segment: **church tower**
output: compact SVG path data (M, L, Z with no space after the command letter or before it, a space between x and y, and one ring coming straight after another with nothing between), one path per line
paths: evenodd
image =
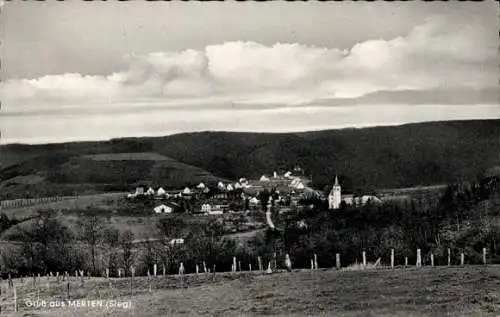
M328 197L329 207L329 209L339 209L341 201L341 187L339 184L337 174L335 177L335 182L331 191Z

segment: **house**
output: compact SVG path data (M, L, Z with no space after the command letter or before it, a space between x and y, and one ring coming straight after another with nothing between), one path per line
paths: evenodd
M154 212L158 214L165 213L171 213L173 212L173 208L164 204L163 204L154 208Z
M199 189L205 189L206 187L204 183L200 182L196 187Z
M234 189L232 185L230 184L227 185L227 190L229 191L233 191Z
M211 205L207 203L206 204L202 204L201 208L201 212L204 213L209 213L211 210Z
M184 239L180 238L176 239L172 239L170 242L170 245L183 244L184 244Z
M161 187L160 187L157 192L157 196L164 196L166 193L166 191Z
M183 190L182 195L188 196L192 194L192 191L187 187Z
M269 178L267 176L263 175L262 175L260 179L261 182L268 182L269 180Z
M150 196L155 195L155 193L154 189L150 187L147 191L146 194L147 195L152 195Z

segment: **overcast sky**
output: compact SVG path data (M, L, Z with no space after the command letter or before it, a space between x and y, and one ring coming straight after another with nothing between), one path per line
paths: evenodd
M155 136L187 131L215 130L280 132L399 124L408 122L459 119L499 118L498 93L498 4L493 1L431 3L419 1L407 2L309 2L305 3L273 2L79 2L13 2L5 3L1 13L0 28L2 69L0 91L2 110L0 115L1 143L33 143L104 139L129 136Z

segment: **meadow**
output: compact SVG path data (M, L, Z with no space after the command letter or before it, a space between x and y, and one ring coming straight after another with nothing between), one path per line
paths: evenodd
M151 290L147 277L134 277L131 295L130 278L85 278L83 288L79 278L71 277L70 300L115 300L119 303L127 303L127 307L114 308L94 307L79 307L37 308L29 307L37 298L48 301L67 301L67 282L56 283L55 276L51 278L49 290L47 278L42 277L35 288L31 279L24 279L23 284L16 278L19 312L13 312L11 291L6 291L6 280L2 286L2 312L16 316L218 316L250 316L263 315L286 316L498 316L500 312L500 266L467 266L461 267L384 268L358 271L339 271L331 269L301 270L268 274L257 272L216 273L215 280L212 274L188 274L181 283L179 276L161 276L151 277Z

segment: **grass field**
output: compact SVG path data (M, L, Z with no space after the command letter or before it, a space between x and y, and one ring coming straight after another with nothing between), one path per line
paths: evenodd
M335 270L296 271L289 273L262 274L258 273L218 273L214 281L211 275L187 275L183 286L176 276L159 276L152 279L150 293L146 277L135 277L133 287L133 296L130 296L130 286L128 278L106 280L102 278L85 279L85 287L80 287L80 281L73 278L71 286L71 299L98 300L116 299L121 302L130 302L132 308L107 308L75 307L36 309L27 307L24 294L32 292L32 299L57 300L66 300L66 283L57 284L52 277L50 291L46 286L46 278L41 279L40 294L35 295L31 280L24 280L24 286L18 286L19 312L15 316L220 316L248 316L265 315L288 316L500 316L500 266L472 266L466 267L408 268L340 272ZM4 306L2 312L12 311L12 307ZM10 293L3 291L4 296Z

